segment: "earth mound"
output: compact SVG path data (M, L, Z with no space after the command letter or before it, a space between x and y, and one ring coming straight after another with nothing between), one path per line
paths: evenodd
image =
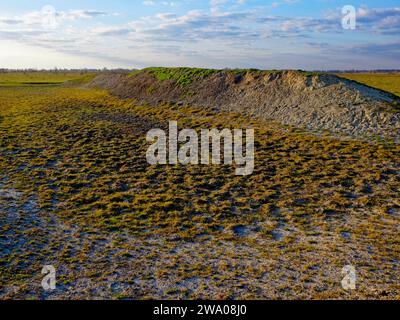
M240 112L250 116L316 131L327 130L334 133L356 136L376 136L393 138L397 142L400 138L400 98L390 93L330 74L312 73L297 71L225 70L182 68L148 68L128 74L109 73L98 75L87 86L107 89L112 94L122 98L134 98L138 104L156 105L162 103L185 104L210 108L214 110Z

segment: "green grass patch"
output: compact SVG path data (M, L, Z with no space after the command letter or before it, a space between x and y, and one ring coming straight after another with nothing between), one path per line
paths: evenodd
M190 84L196 80L200 80L210 76L220 71L219 70L213 69L189 68L169 68L155 67L151 67L144 70L155 76L158 81L162 81L171 80L175 81L179 86L186 86Z

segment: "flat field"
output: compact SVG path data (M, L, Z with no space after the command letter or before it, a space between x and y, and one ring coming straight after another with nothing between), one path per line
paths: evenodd
M352 80L354 80L363 84L383 90L390 92L400 97L400 72L396 73L349 73L337 74L340 76Z
M0 87L0 298L59 299L64 298L145 299L152 298L175 299L264 299L315 299L400 298L400 229L400 145L379 140L368 142L333 137L329 135L316 136L298 129L250 119L237 114L219 113L181 105L137 106L133 100L120 100L103 91L69 86L17 85L32 81L31 76L22 79L18 76L18 84ZM148 145L145 139L148 129L166 126L169 120L178 120L179 128L256 128L256 163L253 175L244 177L235 176L233 166L149 166L145 156ZM54 265L57 271L57 289L52 292L43 292L41 270L44 265ZM357 289L349 292L342 288L342 267L353 264L357 273ZM44 75L42 82L62 81Z
M67 81L79 80L80 81L87 81L95 75L93 73L75 72L65 72L62 71L58 72L0 72L0 87L7 86L15 87L16 86L22 86L45 85L58 85L63 83Z

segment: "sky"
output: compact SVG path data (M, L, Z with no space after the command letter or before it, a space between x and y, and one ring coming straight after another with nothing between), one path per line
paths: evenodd
M127 68L132 69L154 66L179 66L217 68L299 69L310 70L355 69L400 69L400 2L396 0L348 0L344 1L324 0L275 0L271 1L251 0L78 0L54 1L13 0L0 2L0 68ZM346 4L355 8L355 19L341 11ZM343 28L342 20L355 22L355 29Z

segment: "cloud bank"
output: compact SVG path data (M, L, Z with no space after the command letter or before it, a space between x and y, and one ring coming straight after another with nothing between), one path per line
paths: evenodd
M274 14L275 7L298 5L297 1L287 0L260 8L250 7L242 8L246 1L211 0L207 9L189 10L183 13L173 10L174 6L179 6L178 2L167 2L145 1L140 5L144 7L164 6L166 11L142 16L138 18L126 21L122 19L107 19L118 14L97 10L83 10L53 11L49 8L25 13L18 16L0 16L0 41L17 42L34 50L38 48L48 51L50 64L57 54L74 56L77 61L93 61L96 66L137 68L152 65L181 66L228 67L285 68L320 69L339 68L399 68L400 44L396 37L400 32L400 8L395 7L381 8L361 7L357 9L357 29L352 31L344 30L341 25L341 9L337 8L327 10L318 16L289 16ZM7 57L6 62L12 61Z

